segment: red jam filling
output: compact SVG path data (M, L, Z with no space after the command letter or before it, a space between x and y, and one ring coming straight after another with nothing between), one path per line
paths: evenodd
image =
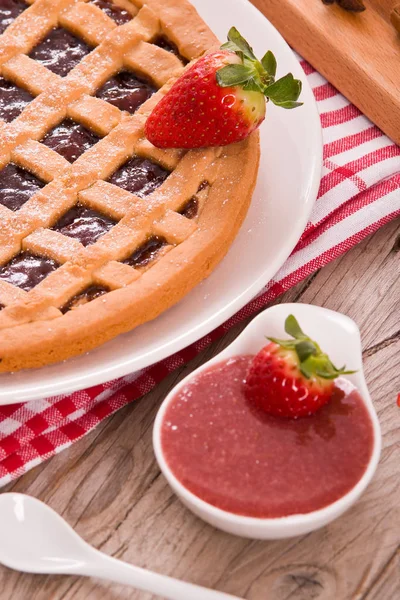
M161 438L163 452L169 467L179 481L196 496L221 509L240 515L262 518L274 518L307 513L320 509L339 499L352 489L364 474L372 454L373 442L372 422L361 396L347 380L338 380L332 400L315 415L295 420L276 418L255 410L246 400L243 391L243 384L252 356L239 356L212 367L190 381L170 402L163 420Z

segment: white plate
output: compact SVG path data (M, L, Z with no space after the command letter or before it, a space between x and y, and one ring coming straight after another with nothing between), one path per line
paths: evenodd
M194 342L221 324L254 297L280 268L294 247L304 229L317 194L322 164L322 140L320 122L314 98L301 67L285 41L269 22L246 0L218 0L218 11L215 0L191 0L201 15L223 41L231 25L235 25L252 44L259 57L269 48L275 53L278 63L278 77L290 71L303 82L302 98L305 106L289 112L268 104L267 119L261 129L262 157L258 182L251 207L243 227L227 256L210 277L190 293L185 299L155 320L113 340L86 355L72 359L64 363L40 369L0 375L0 404L32 400L70 392L102 383L148 366L176 352Z

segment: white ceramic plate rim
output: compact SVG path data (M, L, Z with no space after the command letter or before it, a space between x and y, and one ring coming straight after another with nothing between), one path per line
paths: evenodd
M245 24L246 19L256 26L265 39L272 38L271 46L275 52L280 54L295 76L301 79L303 83L302 99L304 103L298 118L307 123L308 147L306 173L301 174L303 178L299 185L299 192L302 196L302 208L300 214L294 214L292 228L284 233L281 246L277 247L274 256L261 267L253 281L233 297L228 288L223 291L225 301L211 315L205 307L204 312L197 315L184 334L175 336L173 329L161 339L158 346L149 350L144 346L139 353L127 348L123 358L113 363L111 352L108 360L101 359L99 364L82 369L80 373L75 368L87 355L67 361L68 372L59 375L54 367L50 377L45 371L53 367L46 367L42 368L43 378L36 380L30 376L32 370L17 374L16 378L12 375L0 375L0 405L45 398L68 393L103 383L142 369L167 357L198 340L220 325L248 303L259 292L281 267L290 254L304 230L318 192L322 162L322 135L320 121L314 96L302 69L292 51L277 31L257 9L246 0L220 0L218 11L216 13L214 0L191 0L199 12L204 15L212 28L222 37L222 30L226 31L232 22ZM224 12L224 2L228 10L224 13L229 15L229 20L221 16ZM261 133L265 144L266 129L262 129ZM301 143L297 142L296 150L300 151ZM184 306L185 298L178 306ZM221 17L224 23L222 28Z

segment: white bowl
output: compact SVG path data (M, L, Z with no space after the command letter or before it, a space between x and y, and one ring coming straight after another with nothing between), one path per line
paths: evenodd
M381 430L375 409L368 391L363 371L360 333L356 324L349 318L341 314L324 308L303 304L280 304L267 309L254 319L235 341L222 352L181 381L168 395L158 411L153 430L153 444L156 457L161 470L174 491L184 504L195 514L212 525L227 532L252 539L278 539L302 535L324 526L338 517L353 505L370 482L378 465L381 449ZM358 370L355 374L346 376L357 388L364 401L373 425L373 449L369 464L363 476L351 490L338 500L319 510L303 514L297 514L280 518L257 518L242 516L219 509L197 497L180 483L167 464L161 446L161 427L167 407L176 394L194 377L215 364L237 355L257 353L266 343L265 335L281 338L285 337L284 328L284 321L289 314L294 314L304 331L318 342L334 363L345 364L349 368Z

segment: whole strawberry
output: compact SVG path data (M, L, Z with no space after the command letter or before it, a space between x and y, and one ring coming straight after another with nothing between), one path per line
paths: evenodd
M156 106L146 122L145 131L146 136L151 143L160 148L193 148L209 146L223 146L243 140L251 134L265 120L266 101L270 100L282 108L293 108L301 105L297 100L301 92L301 82L289 74L275 82L276 61L272 52L268 51L260 62L258 61L251 47L234 27L229 32L227 43L222 46L220 50L203 56L192 66L188 68Z
M312 415L331 399L334 386L334 381L339 375L354 373L354 371L346 371L345 367L337 369L326 354L322 351L317 343L304 334L294 316L290 314L285 323L285 331L294 339L282 340L270 338L271 343L265 347L254 357L245 381L245 392L247 399L266 412L274 416L294 418Z

